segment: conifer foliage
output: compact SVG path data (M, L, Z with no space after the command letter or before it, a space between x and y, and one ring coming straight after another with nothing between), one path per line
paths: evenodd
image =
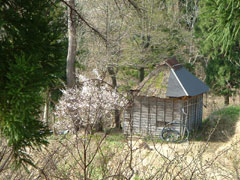
M211 87L211 88L216 95L224 96L225 98L225 104L228 105L229 103L229 97L235 95L240 85L240 72L239 67L235 65L230 61L221 57L217 57L210 60L205 70L206 74L206 81Z
M223 95L225 98L225 104L228 105L229 103L229 98L236 92L239 87L239 79L240 71L239 67L240 63L239 59L240 55L240 23L239 19L240 13L240 0L207 0L205 1L201 1L201 6L199 16L199 20L196 33L199 37L199 42L201 54L202 54L210 60L206 68L206 74L207 78L206 80L208 84L216 95Z
M62 10L58 5L54 6L48 1L44 0L24 1L17 1L11 0L7 1L1 1L0 10L0 69L0 134L8 140L8 145L12 147L14 156L21 162L30 161L24 152L27 147L33 147L36 145L47 144L46 137L49 132L45 124L39 118L43 101L41 94L42 94L47 86L51 86L55 84L57 78L61 76L64 71L64 54L66 49L64 39L65 30L64 19L61 19Z
M240 36L240 23L239 19L240 13L240 0L207 0L205 1L201 1L201 7L199 17L200 23L200 27L203 33L203 43L206 49L211 50L213 53L218 54L220 53L229 56L234 56L235 52L240 50L239 48Z

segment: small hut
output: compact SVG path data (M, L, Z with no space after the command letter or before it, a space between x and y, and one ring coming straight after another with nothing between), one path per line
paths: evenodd
M180 132L182 129L187 127L189 131L196 129L201 126L202 121L203 101L203 94L209 91L209 87L188 71L174 58L166 61L160 64L136 87L132 89L133 101L131 105L126 109L124 113L123 131L125 134L134 133L132 134L160 136L163 128L168 124L175 121L177 125L174 129Z

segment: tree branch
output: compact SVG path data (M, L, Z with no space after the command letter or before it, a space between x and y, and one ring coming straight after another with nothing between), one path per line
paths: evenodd
M141 14L142 11L141 10L136 3L137 2L135 2L132 0L127 0L129 4L133 6L135 10L139 13L140 16Z
M59 0L62 2L69 8L71 9L71 11L75 12L78 17L83 23L87 25L87 27L88 27L96 34L102 39L106 42L107 42L106 38L94 27L81 15L83 14L80 14L77 10L73 8L64 0Z

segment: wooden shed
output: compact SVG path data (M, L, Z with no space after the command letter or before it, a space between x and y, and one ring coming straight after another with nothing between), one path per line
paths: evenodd
M209 87L188 71L174 58L166 61L160 64L136 87L132 89L133 101L124 112L123 132L126 134L150 135L157 136L161 135L162 130L167 123L174 122L178 123L173 128L177 131L183 131L182 127L186 128L190 131L201 126L202 121L203 101L203 93L209 91Z

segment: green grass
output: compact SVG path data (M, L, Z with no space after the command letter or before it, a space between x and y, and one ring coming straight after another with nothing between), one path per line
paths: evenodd
M143 140L147 143L162 143L160 144L165 143L169 143L164 141L159 137L161 136L157 137L149 136L145 136Z
M237 122L240 118L240 106L228 106L212 113L208 118L203 121L202 128L196 133L195 140L207 140L210 134L211 134L210 141L217 141L224 142L229 140L235 133L236 124Z
M110 133L106 138L105 140L108 145L114 147L124 147L124 143L126 140L126 138L122 132L113 132L115 133Z

